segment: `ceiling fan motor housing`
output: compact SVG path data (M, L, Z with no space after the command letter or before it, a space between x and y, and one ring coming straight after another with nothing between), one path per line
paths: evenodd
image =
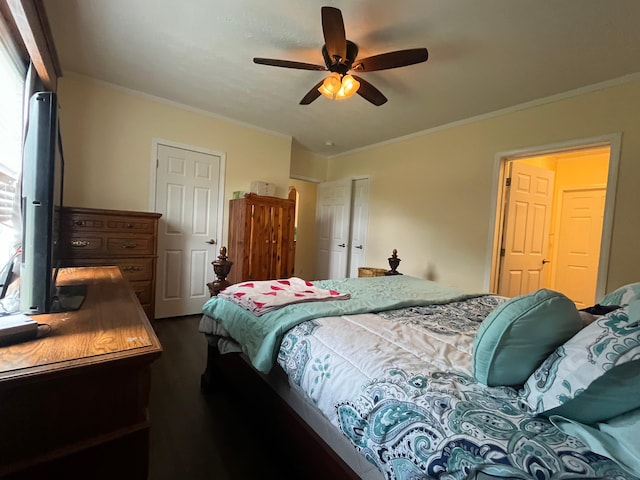
M348 40L346 42L346 59L332 59L329 55L325 44L322 48L322 53L326 66L329 71L339 73L340 75L344 75L351 69L352 65L356 58L358 53L358 48L356 44Z

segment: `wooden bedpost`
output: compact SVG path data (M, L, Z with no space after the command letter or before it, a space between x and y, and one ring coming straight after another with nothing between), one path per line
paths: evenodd
M388 261L391 269L389 271L385 272L385 276L399 275L403 275L401 273L397 271L397 267L398 267L401 260L397 255L397 250L393 248L392 256L388 258Z
M223 246L220 250L220 255L212 262L213 268L216 278L214 281L207 284L211 296L217 296L219 292L229 286L230 282L226 279L234 262L228 260L227 253L227 248ZM201 376L200 388L203 393L214 391L215 385L220 381L220 376L215 365L216 359L220 354L217 344L212 344L207 341L207 358L205 370Z
M218 293L231 284L226 278L229 275L233 262L228 260L227 253L227 248L223 246L220 250L220 255L212 263L214 272L217 278L214 281L207 284L211 296L217 296Z

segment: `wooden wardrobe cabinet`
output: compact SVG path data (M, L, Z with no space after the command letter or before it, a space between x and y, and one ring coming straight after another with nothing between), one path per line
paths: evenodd
M230 260L234 262L229 278L231 284L249 280L263 280L293 277L295 248L294 235L295 209L295 200L252 194L246 194L244 198L230 200L230 216L228 250Z
M157 213L111 210L71 207L62 207L60 258L63 266L102 266L107 265L118 266L134 292L148 317L152 322L154 318L158 220L161 215Z

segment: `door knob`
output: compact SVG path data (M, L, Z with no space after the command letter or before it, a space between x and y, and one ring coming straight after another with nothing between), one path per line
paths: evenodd
M542 262L543 265L547 263L550 263L550 260L543 259Z
M343 247L343 248L347 246L343 243L338 245L339 247Z
M212 245L215 245L217 243L215 239L211 239L204 242L210 244Z
M359 249L363 249L363 245L358 245L353 248Z

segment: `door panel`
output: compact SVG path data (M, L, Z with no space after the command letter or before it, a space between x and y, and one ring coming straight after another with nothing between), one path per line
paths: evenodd
M561 217L561 222L554 289L561 291L574 301L578 308L584 308L595 304L595 289L597 278L604 211L606 188L595 188L593 189L567 190L562 192Z
M156 317L161 318L199 313L209 294L206 284L210 277L209 266L217 250L216 245L208 243L212 239L217 242L219 188L221 157L160 144L157 149L156 210L162 214L159 224L158 241L158 276L156 296Z
M318 258L316 275L319 279L336 278L345 278L348 273L348 250L351 201L351 179L337 181L318 184L317 197L317 213L316 217L318 242Z
M554 172L552 171L515 161L511 163L511 185L508 189L508 195L503 244L504 254L500 273L499 294L511 297L535 291L543 286L543 269L545 268L553 197Z
M358 268L366 265L365 262L367 239L368 219L369 189L369 178L358 179L353 182L353 204L351 218L352 216L349 266L349 277L353 278L358 276Z

